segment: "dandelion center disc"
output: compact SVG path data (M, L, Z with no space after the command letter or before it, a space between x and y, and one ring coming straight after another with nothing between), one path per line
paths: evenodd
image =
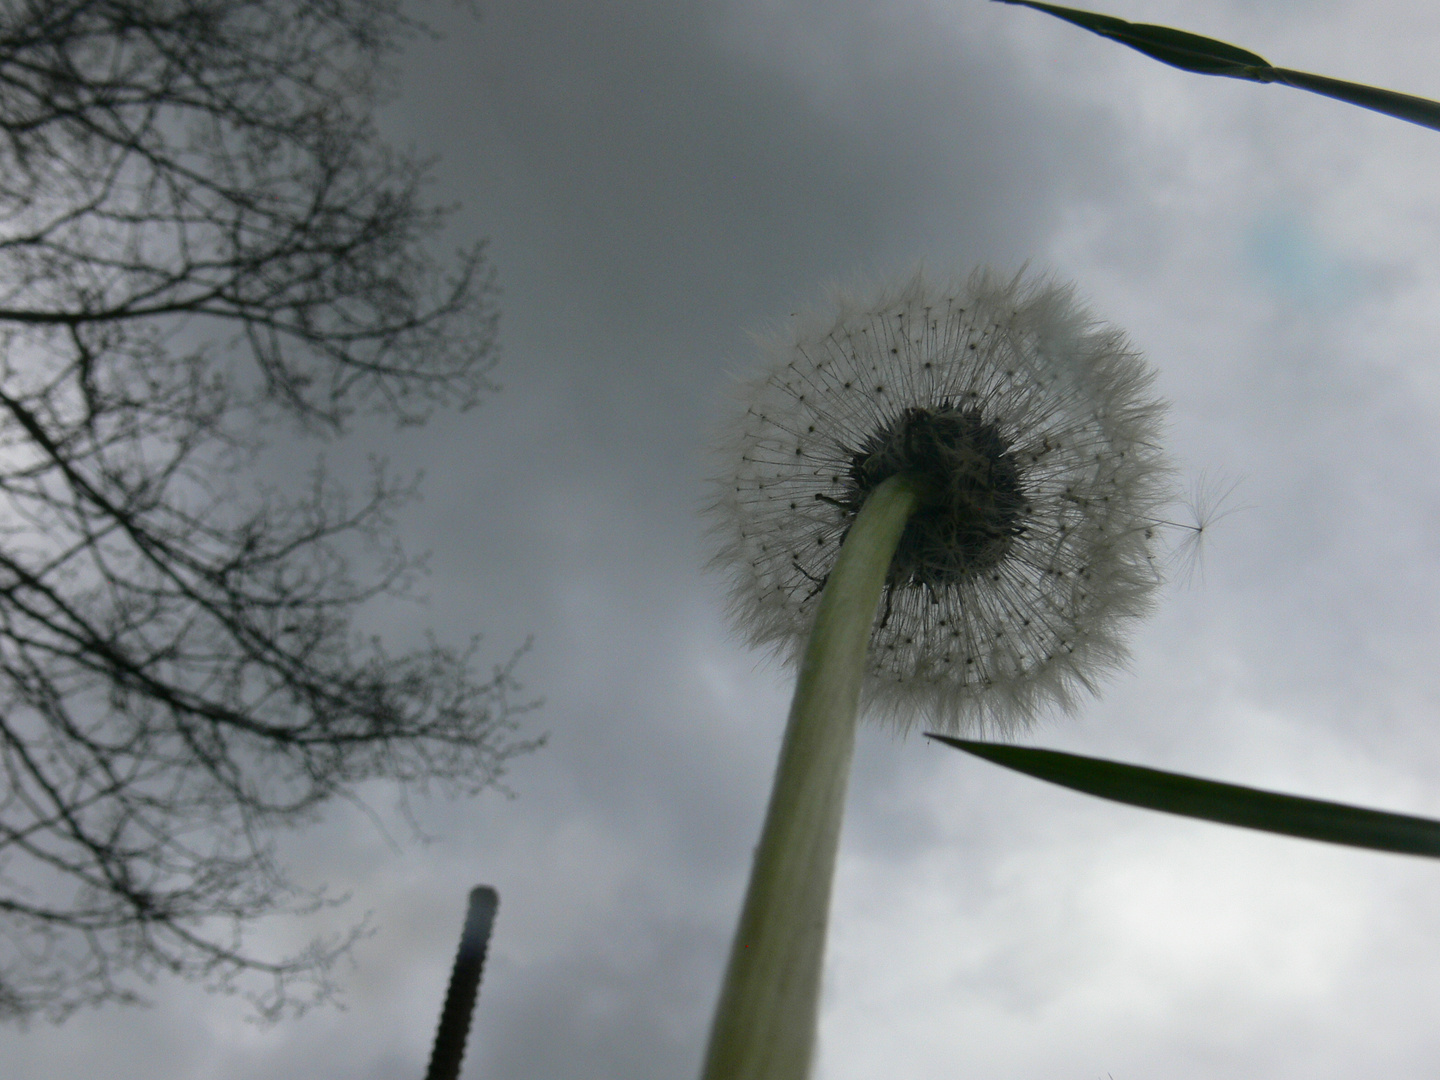
M872 435L850 458L849 479L852 490L838 502L854 514L879 483L900 473L916 481L922 492L922 504L909 520L890 566L890 585L935 588L997 566L1009 551L1012 539L1023 532L1023 520L1028 504L1022 490L1019 466L1005 438L977 412L944 401L931 408L911 407L894 422Z

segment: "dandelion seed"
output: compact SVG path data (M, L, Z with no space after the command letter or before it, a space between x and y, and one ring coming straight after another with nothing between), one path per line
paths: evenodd
M945 729L1014 731L1050 707L1073 708L1077 690L1095 691L1098 678L1124 660L1126 631L1148 608L1159 580L1157 514L1169 500L1169 470L1158 443L1164 407L1151 393L1152 373L1118 330L1096 323L1066 286L979 273L958 289L939 289L917 274L901 287L863 298L837 292L830 307L797 315L787 330L761 343L768 370L744 387L744 401L722 449L727 463L711 513L721 545L715 563L732 574L731 614L750 640L796 662L809 631L830 562L868 495L889 476L906 475L923 495L900 540L885 585L883 615L874 626L863 695L872 712L903 729L921 715Z
M1204 581L1204 541L1207 530L1234 513L1251 508L1247 505L1234 505L1233 497L1241 482L1240 478L1225 481L1203 472L1182 504L1191 520L1187 521L1158 520L1155 524L1180 531L1180 539L1171 550L1168 559L1173 576L1188 586L1196 577Z

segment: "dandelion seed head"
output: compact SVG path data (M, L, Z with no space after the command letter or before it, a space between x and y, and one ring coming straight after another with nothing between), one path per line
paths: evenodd
M722 469L710 513L719 548L714 564L732 576L731 614L750 642L798 662L824 583L848 529L871 490L893 475L905 473L922 492L893 557L872 636L864 694L867 713L903 729L922 717L948 731L1014 732L1051 708L1074 709L1079 691L1095 692L1099 678L1124 661L1126 630L1149 609L1159 577L1154 523L1169 498L1169 468L1158 444L1164 406L1152 393L1152 373L1120 331L1095 322L1066 286L1048 280L1002 279L981 270L959 287L935 287L920 274L889 290L834 291L826 305L795 315L786 328L759 341L764 370L745 384L721 443Z

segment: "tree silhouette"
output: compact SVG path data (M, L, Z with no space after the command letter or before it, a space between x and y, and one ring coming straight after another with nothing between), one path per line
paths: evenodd
M164 971L246 994L266 1017L304 1006L333 989L327 970L354 934L275 959L250 949L257 918L329 902L289 881L271 845L275 829L312 822L322 805L375 778L470 792L494 783L511 757L534 746L516 737L513 660L477 676L474 651L435 644L399 657L356 639L352 617L367 600L408 590L420 565L392 543L393 514L416 490L376 465L365 497L353 500L319 468L300 492L245 481L267 429L331 438L362 409L416 424L438 406L471 406L487 392L495 355L495 288L481 244L445 264L428 253L444 214L422 197L427 164L383 145L374 124L397 48L422 27L386 0L0 0L0 768L0 1017L61 1019L79 1005L138 1000L145 983ZM363 549L369 570L356 574L351 559Z

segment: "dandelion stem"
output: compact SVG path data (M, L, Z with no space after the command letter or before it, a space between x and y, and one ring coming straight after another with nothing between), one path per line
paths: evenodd
M803 1080L809 1073L815 1038L821 970L832 880L854 741L859 698L873 622L893 554L920 497L914 482L897 474L875 487L857 514L826 583L802 661L768 809L710 1037L701 1080Z

